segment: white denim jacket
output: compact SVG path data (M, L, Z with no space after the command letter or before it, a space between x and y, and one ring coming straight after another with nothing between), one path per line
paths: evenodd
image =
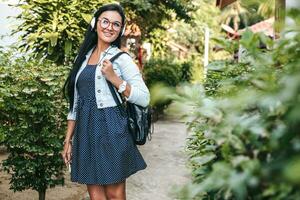
M148 105L150 101L150 94L148 89L144 82L141 74L138 67L134 62L130 56L126 54L123 54L113 62L113 68L115 72L119 77L127 82L131 87L131 91L127 101L131 102L144 107ZM109 46L100 56L99 61L101 61L99 65L97 65L95 75L95 96L98 109L116 106L116 104L110 91L104 75L102 74L101 69L103 60L109 59L118 53L121 50L115 46ZM76 73L74 92L74 100L73 109L68 113L67 120L76 120L77 106L78 102L78 93L76 85L78 78L80 74L86 66L94 48L93 48L86 54L86 58L83 62L77 74Z

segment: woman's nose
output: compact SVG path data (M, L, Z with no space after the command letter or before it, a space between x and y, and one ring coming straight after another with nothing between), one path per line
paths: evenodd
M113 27L113 23L110 23L108 27L106 28L111 31L113 30L113 29L112 25Z

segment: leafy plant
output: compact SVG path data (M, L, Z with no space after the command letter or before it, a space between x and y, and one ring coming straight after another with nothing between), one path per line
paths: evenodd
M173 95L177 105L184 104L188 113L184 112L191 134L187 142L187 150L190 156L190 165L192 169L193 182L180 189L179 199L286 199L299 199L300 167L300 137L298 133L300 126L300 105L299 99L300 87L300 33L298 28L299 24L299 12L291 12L295 27L287 27L286 32L280 39L272 44L272 50L267 51L257 48L260 38L257 34L245 33L241 41L243 45L249 51L247 63L242 64L245 68L236 74L233 70L239 70L240 65L228 62L224 68L219 73L229 72L225 81L219 82L216 89L206 88L200 85L185 85L178 90L178 95ZM234 88L234 92L224 92L223 87ZM217 85L213 81L209 85ZM215 97L207 95L213 93Z
M184 61L182 62L169 59L152 59L146 63L144 67L144 73L145 79L147 86L151 89L151 93L156 97L151 99L151 103L154 107L155 111L159 113L163 113L163 110L172 102L168 97L168 91L173 91L165 88L166 87L172 87L172 88L176 87L179 83L184 82L190 82L192 75L192 69L193 63L190 61ZM159 88L165 92L160 92L158 88Z
M181 80L181 73L182 75L181 69L181 65L177 62L175 62L169 59L152 59L146 63L144 69L144 73L146 80L148 86L150 87L154 85L155 83L159 82L164 83L169 86L176 86Z
M67 107L66 103L62 97L61 90L68 68L64 67L58 66L50 62L38 62L33 59L15 58L12 54L0 52L0 72L1 76L0 83L0 113L1 133L5 136L2 142L7 148L9 155L7 159L2 162L3 169L11 175L10 188L15 191L21 191L27 189L32 189L38 191L40 199L45 199L46 188L60 184L64 185L63 169L64 165L60 153L64 136Z
M206 90L206 94L210 96L220 96L238 93L241 85L245 86L250 85L246 80L248 73L252 71L254 68L244 63L236 63L235 61L225 60L220 60L211 62L208 66L208 72L207 77L205 81L204 86Z

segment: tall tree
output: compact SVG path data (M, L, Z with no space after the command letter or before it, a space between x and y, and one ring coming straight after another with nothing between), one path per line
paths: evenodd
M259 9L258 10L258 14L259 14L265 17L271 17L275 15L275 0L267 0L264 2L260 3Z
M278 34L281 31L284 26L285 18L286 2L286 0L276 0L275 3L275 30Z
M102 5L112 1L106 0L76 0L72 1L64 0L25 0L17 5L22 11L17 17L20 21L20 25L15 29L13 33L19 33L21 40L19 44L21 50L34 52L34 56L38 58L47 58L52 60L59 64L74 57L81 41L83 37L84 31L88 25L94 12ZM189 9L187 0L158 0L154 1L150 0L137 1L121 0L120 3L125 9L129 23L135 23L140 26L143 32L143 36L147 37L149 32L155 28L160 28L160 25L163 20L172 18L172 13L176 13L177 18L188 19L187 13Z
M235 30L239 29L244 26L250 25L257 22L262 20L268 18L275 16L275 3L277 6L277 10L276 12L278 16L283 14L278 14L282 11L279 10L284 10L285 5L284 1L280 0L238 0L233 3L229 5L222 9L221 19L223 23L233 26Z
M240 27L241 22L243 22L246 26L248 23L247 16L249 12L248 11L242 4L240 1L237 1L227 6L223 9L222 8L221 19L222 23L226 23L224 24L228 25L232 24L233 25L233 29L237 31Z

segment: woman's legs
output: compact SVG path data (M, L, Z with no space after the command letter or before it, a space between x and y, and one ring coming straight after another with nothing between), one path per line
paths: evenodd
M107 200L106 195L105 197L105 193L104 186L96 185L87 185L87 189L89 193L90 199L91 200Z
M108 200L126 200L126 179L125 181L118 183L106 185L104 187L105 192L107 199Z
M113 184L103 185L105 186L97 185L87 185L87 189L89 193L90 199L91 200L126 200L126 181L124 181L122 182Z

